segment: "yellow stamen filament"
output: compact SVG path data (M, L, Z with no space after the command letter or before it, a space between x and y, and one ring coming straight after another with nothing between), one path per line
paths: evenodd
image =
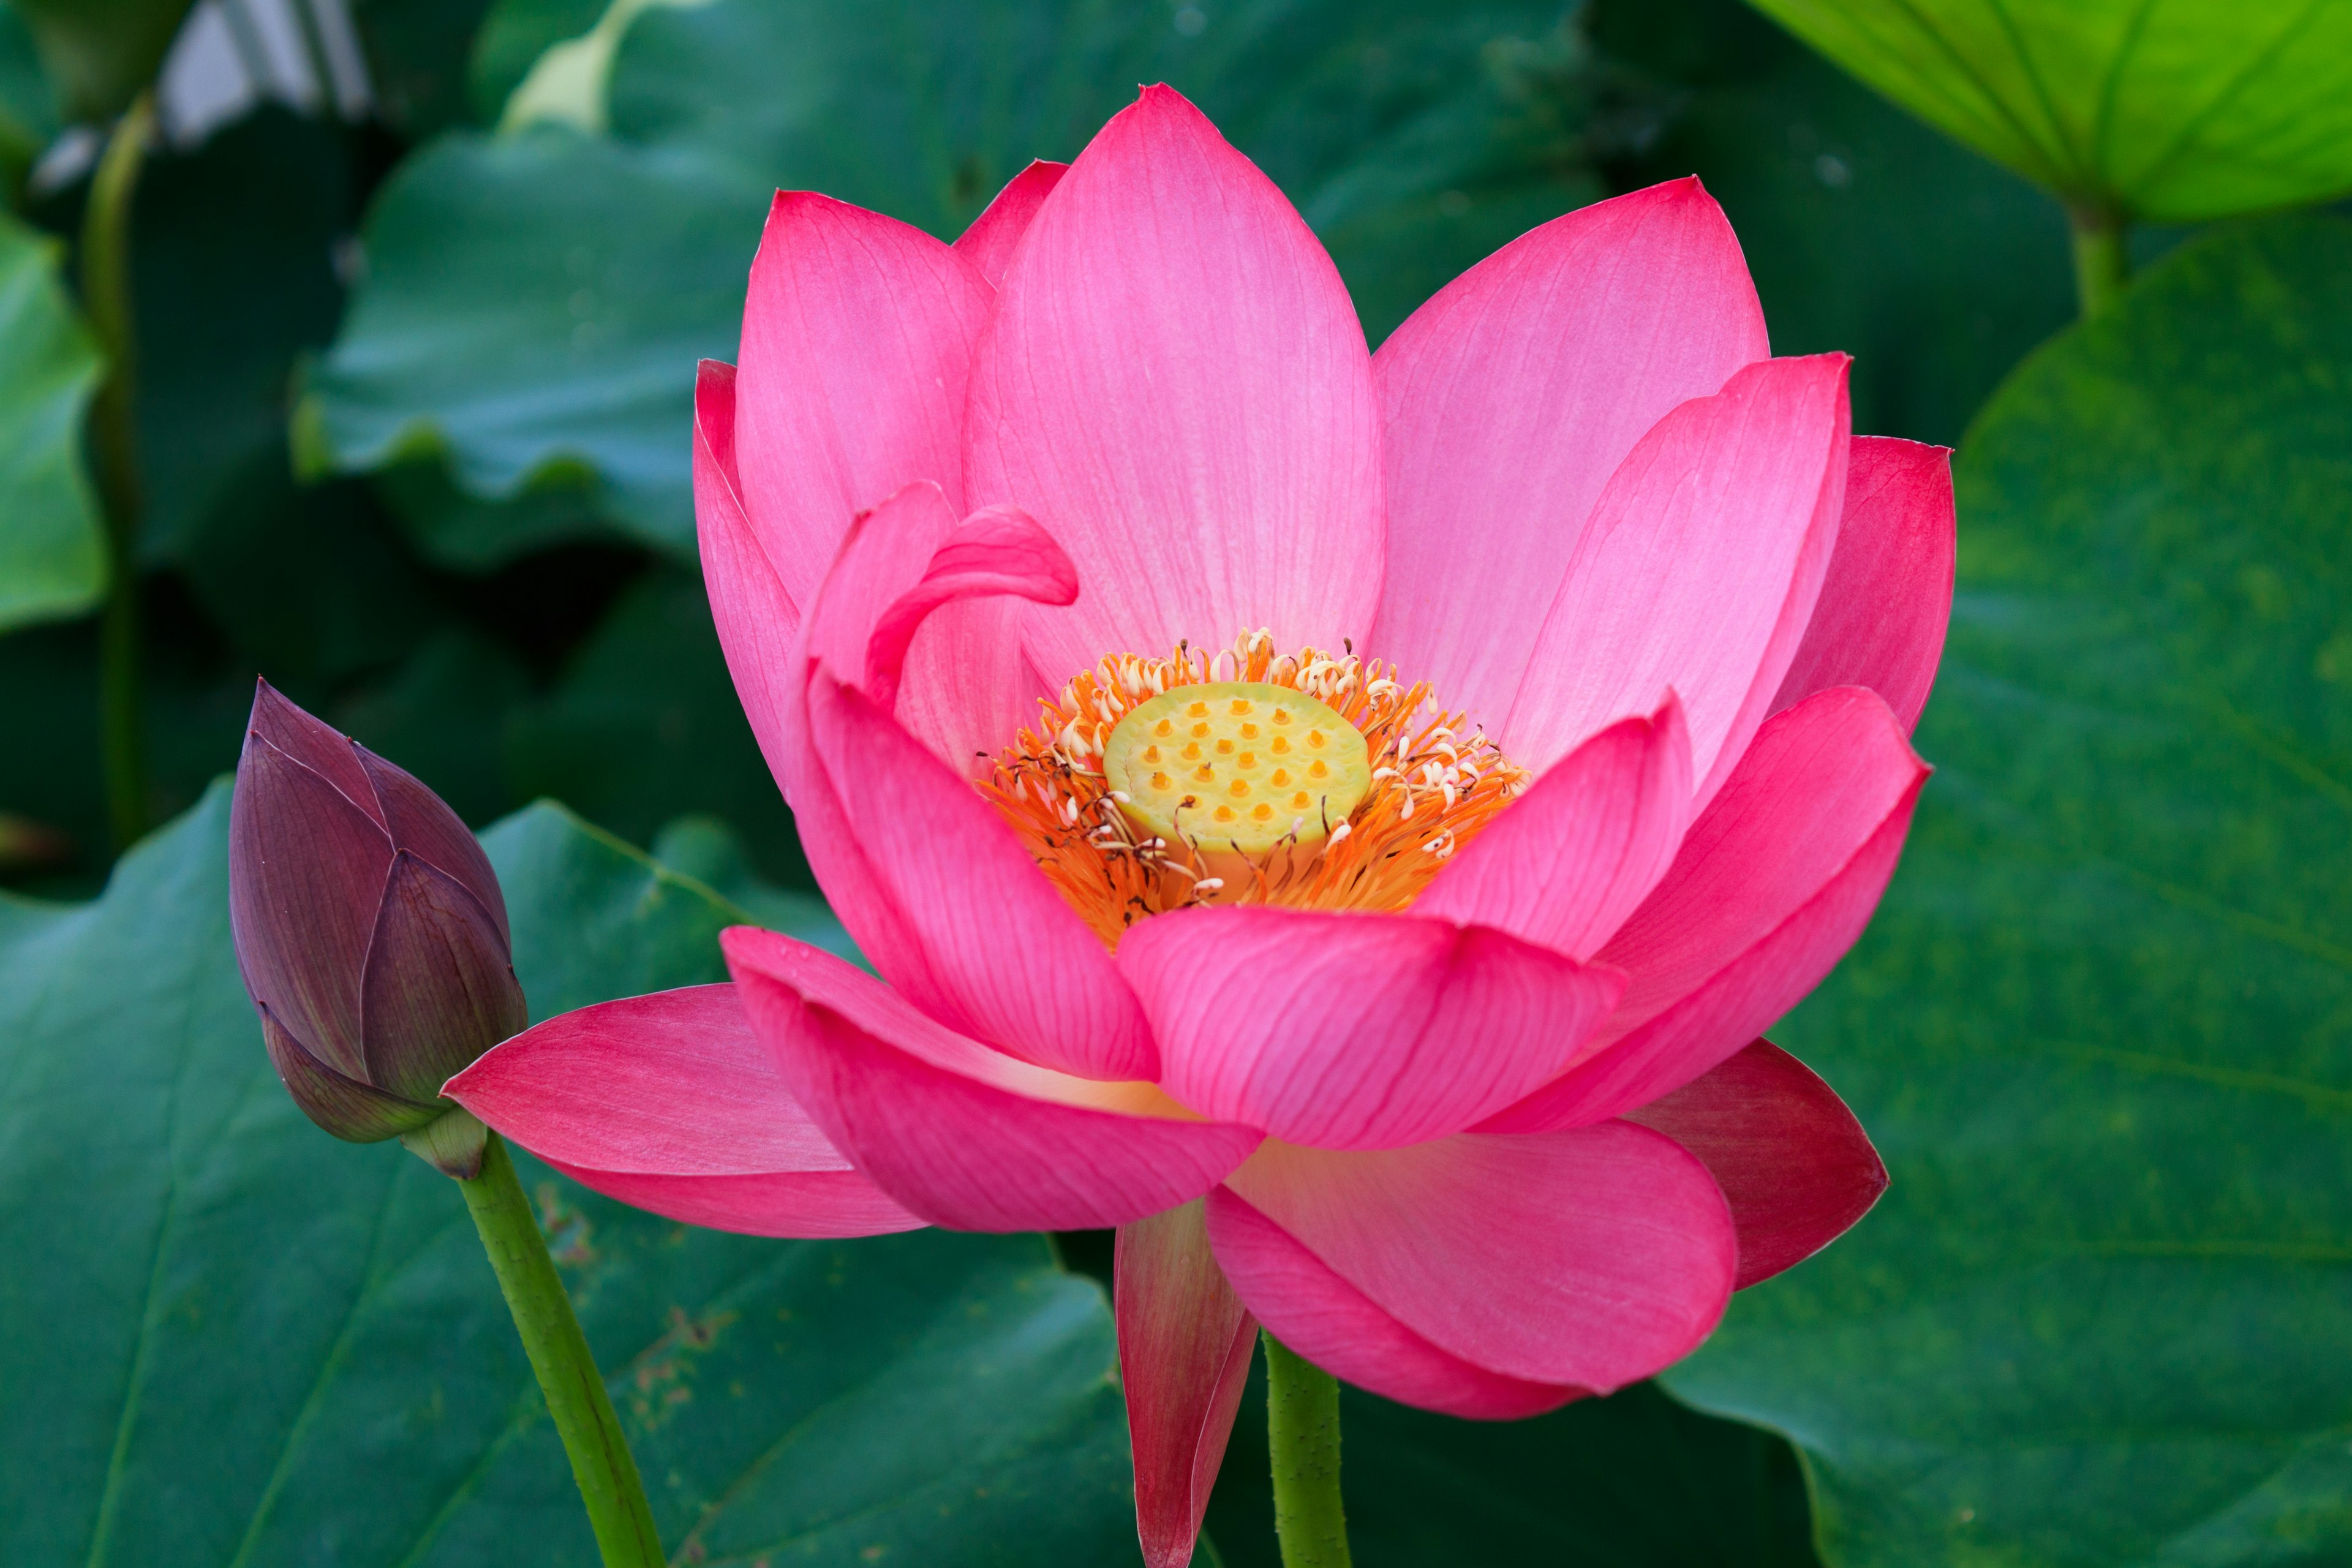
M1042 704L1038 721L991 759L979 786L1009 821L1053 884L1110 947L1137 919L1208 902L1254 902L1334 910L1393 910L1407 908L1444 864L1533 781L1462 718L1437 709L1427 683L1408 684L1381 663L1313 650L1278 656L1263 630L1213 656L1184 647L1164 658L1108 655ZM1241 683L1286 688L1319 702L1363 739L1370 772L1360 801L1325 822L1336 736L1261 698L1200 695L1137 734L1168 741L1185 730L1176 831L1156 831L1130 816L1143 785L1164 796L1180 788L1173 770L1132 772L1123 786L1107 777L1105 750L1122 718L1161 695L1191 687ZM1228 738L1248 739L1234 704L1246 700L1250 722L1276 730L1261 752L1223 753L1246 777L1226 773L1209 747L1222 723ZM1259 763L1302 751L1310 753L1304 781L1285 767L1260 776ZM1236 854L1229 843L1268 846Z

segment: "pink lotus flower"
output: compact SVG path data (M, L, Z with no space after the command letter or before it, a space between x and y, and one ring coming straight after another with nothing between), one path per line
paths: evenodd
M1843 357L1774 359L1735 237L1696 180L1600 203L1533 231L1454 281L1370 356L1337 271L1289 203L1181 97L1151 88L1068 167L1033 165L954 246L818 195L780 194L751 273L740 367L703 366L695 453L705 574L737 686L834 907L883 979L772 932L727 932L732 984L614 1003L541 1025L452 1080L450 1095L594 1187L682 1220L773 1235L1120 1226L1116 1300L1147 1556L1186 1560L1233 1416L1255 1321L1324 1369L1396 1400L1475 1417L1521 1416L1649 1375L1700 1342L1735 1289L1809 1256L1860 1216L1885 1179L1862 1130L1824 1084L1757 1035L1816 984L1863 929L1894 866L1925 771L1906 739L1933 679L1949 602L1953 508L1942 450L1849 435Z

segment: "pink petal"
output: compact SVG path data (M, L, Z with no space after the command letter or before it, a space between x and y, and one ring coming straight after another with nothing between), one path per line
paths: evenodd
M1738 1238L1739 1268L1735 1289L1743 1289L1777 1274L1821 1250L1866 1214L1888 1184L1886 1170L1852 1111L1825 1082L1792 1057L1760 1038L1701 1077L1626 1116L1671 1137L1704 1162L1727 1196Z
M786 1089L768 1051L752 1031L732 985L714 984L638 996L575 1010L541 1023L499 1046L449 1080L442 1091L502 1133L596 1191L684 1222L757 1235L814 1237L874 1235L919 1227L923 1222L891 1201L836 1151Z
M1863 931L1894 868L1927 768L1910 749L1898 721L1874 692L1842 687L1816 695L1770 719L1716 803L1693 828L1665 880L1599 956L1633 977L1602 1037L1614 1042L1556 1081L1485 1125L1490 1131L1529 1131L1615 1117L1686 1083L1741 1049L1817 984Z
M813 606L805 652L871 698L950 768L968 776L979 772L978 755L1003 749L1033 717L1043 689L1023 658L1013 596L1064 605L1078 594L1078 584L1066 555L1035 523L1013 508L990 508L960 521L941 489L931 481L915 481L854 520Z
M1116 1251L1114 1302L1134 1462L1139 1535L1148 1568L1186 1568L1228 1441L1255 1347L1256 1326L1219 1268L1212 1251L1199 1199L1118 1228Z
M1569 566L1501 737L1518 763L1539 770L1612 721L1653 710L1670 687L1684 702L1700 804L1710 798L1761 721L1801 637L1834 542L1848 447L1845 357L1830 355L1759 363L1738 373L1719 394L1682 405L1643 437L1605 487Z
M1098 1227L1126 1224L1199 1197L1262 1141L1253 1130L1194 1120L1148 1082L1109 1083L1073 1077L1021 1062L939 1026L892 989L835 957L772 933L734 927L721 940L753 1026L773 1054L789 1089L831 1141L881 1187L916 1214L953 1228L1001 1231Z
M779 192L751 269L742 326L733 453L749 521L792 603L807 605L853 516L917 479L937 482L959 513L962 509L961 425L972 349L994 295L976 268L947 245L898 221L811 193Z
M909 645L935 610L970 597L1013 596L1045 604L1067 605L1078 595L1075 568L1057 544L1016 508L990 508L974 513L951 529L932 554L920 579L888 605L877 622L866 651L866 687L880 704L893 700Z
M1362 332L1335 268L1287 200L1190 104L1167 87L1151 87L1094 137L1035 217L1009 268L972 371L967 461L973 501L1014 504L1032 514L1068 550L1088 591L1069 611L1030 613L1034 664L1055 682L1112 651L1167 654L1181 638L1214 648L1263 626L1284 649L1307 643L1331 647L1366 629L1379 593L1382 533L1378 424Z
M1908 731L1915 728L1933 684L1949 617L1955 571L1956 523L1949 449L1885 437L1859 436L1853 439L1844 511L1828 573L1805 637L1771 706L1778 711L1816 691L1843 685L1866 686L1881 694Z
M955 242L953 247L967 258L992 286L1000 285L1017 245L1045 198L1067 170L1068 165L1045 160L1034 160L1010 182Z
M1310 1363L1355 1385L1405 1404L1471 1419L1516 1419L1554 1409L1591 1391L1507 1378L1443 1351L1388 1314L1275 1223L1223 1186L1206 1198L1208 1228L1218 1263L1233 1280L1277 1316L1266 1320L1267 1331Z
M1230 1189L1390 1316L1442 1351L1510 1379L1604 1392L1653 1373L1693 1349L1714 1326L1730 1293L1738 1258L1735 1235L1725 1198L1702 1163L1668 1138L1628 1122L1611 1123L1523 1138L1466 1135L1378 1153L1315 1151L1271 1142L1226 1180ZM1285 1308L1234 1263L1226 1268L1245 1304L1280 1337Z
M1688 743L1679 704L1671 699L1652 719L1625 720L1600 732L1557 763L1447 866L1413 905L1416 913L1493 927L1580 960L1595 953L1666 872L1688 823L1692 784Z
M813 606L797 657L810 664L787 731L783 773L812 866L851 933L879 971L946 1025L1032 1060L1099 1078L1152 1078L1157 1063L1141 1013L1099 941L1045 880L1001 817L962 777L922 747L879 707L899 673L897 653L929 634L921 619L958 592L1063 595L1074 590L1066 558L1020 514L992 510L958 524L936 486L918 482L856 522ZM1018 656L1009 637L998 651Z
M1156 1078L1159 1062L1142 1010L1099 940L1043 877L1003 820L976 791L931 756L862 695L819 674L808 692L812 737L864 876L837 888L828 873L833 845L810 856L848 930L891 983L939 1022L1031 1062L1105 1080ZM866 947L866 931L877 922L887 928L878 946ZM887 905L890 915L869 923L870 900Z
M1421 918L1244 905L1176 910L1138 923L1122 938L1117 963L1134 986L1160 1045L1160 1085L1181 1102L1213 1119L1255 1125L1287 1142L1339 1149L1388 1149L1457 1131L1516 1101L1574 1061L1622 989L1622 976L1491 930Z
M1386 341L1374 363L1382 412L1390 520L1389 572L1372 646L1413 679L1430 679L1448 706L1500 727L1594 506L1609 479L1644 433L1685 400L1716 394L1736 370L1769 353L1762 314L1731 226L1695 177L1630 194L1565 215L1517 239L1447 286Z
M797 667L793 654L802 618L801 605L786 589L742 510L733 468L735 368L717 361L700 361L697 387L695 486L699 552L708 597L734 688L768 765L789 798L784 763L786 716L796 703Z

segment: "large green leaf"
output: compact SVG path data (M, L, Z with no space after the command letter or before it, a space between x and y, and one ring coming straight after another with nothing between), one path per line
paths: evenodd
M271 1076L237 979L226 924L226 787L125 858L103 900L75 908L0 898L0 1560L11 1564L581 1564L593 1553L566 1467L457 1193L396 1146L344 1146L307 1124ZM1096 1286L1057 1272L1035 1239L917 1235L860 1243L777 1243L693 1231L604 1202L526 1162L559 1258L649 1483L660 1528L681 1562L1079 1563L1131 1560L1132 1528L1108 1316ZM488 836L512 910L518 968L537 1014L718 974L715 931L738 917L707 890L541 806Z
M1775 1033L1847 1095L1888 1160L1892 1189L1855 1233L1811 1263L1738 1299L1716 1339L1667 1379L1685 1398L1790 1432L1811 1458L1827 1554L1835 1563L2313 1564L2352 1559L2352 225L2309 216L2235 229L2193 243L2149 270L2116 314L2075 329L2026 364L1991 403L1962 448L1960 585L1944 670L1917 744L1937 764L1902 868L1870 932L1830 983Z
M2326 0L2238 0L2231 4L2103 0L2016 5L1995 0L1754 0L1757 5L1865 81L1925 118L2075 203L2165 221L2191 221L2328 198L2352 189L2352 8Z
M82 418L100 372L100 355L57 277L60 248L57 243L0 212L0 631L32 621L81 613L91 606L105 589L106 554L94 494L82 464Z
M1601 194L1588 171L1582 43L1552 0L1488 0L1440 14L1409 1L1265 0L1227 7L1098 6L1076 0L876 0L866 5L718 3L639 13L612 59L604 136L558 121L439 142L393 175L365 226L369 269L339 341L311 374L298 417L297 453L311 471L442 460L466 491L500 500L541 487L602 485L601 512L635 536L692 558L688 437L694 360L733 354L747 268L773 186L819 188L951 237L1033 156L1070 157L1141 80L1168 79L1188 92L1290 193L1331 244L1377 339L1444 279L1528 226ZM491 509L470 520L485 535L470 544L436 527L436 554L494 561L537 538L530 519ZM552 9L541 0L517 0L486 25L483 47Z

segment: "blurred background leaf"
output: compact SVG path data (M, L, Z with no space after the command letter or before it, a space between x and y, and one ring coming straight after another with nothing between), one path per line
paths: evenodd
M43 70L32 35L19 13L6 6L0 6L0 182L5 184L12 201L31 164L58 131L58 113L55 95Z
M2352 1553L2352 224L2310 216L2220 231L2151 268L2114 315L2074 330L2027 363L1993 400L1962 447L1960 584L1948 652L1916 743L1941 770L1924 797L1904 863L1870 932L1822 989L1773 1032L1846 1095L1888 1161L1893 1186L1853 1235L1800 1269L1738 1298L1722 1331L1665 1381L1685 1398L1793 1435L1812 1466L1827 1555L1836 1564L2325 1564Z
M297 447L310 473L441 461L461 491L499 501L546 489L597 490L594 510L626 535L690 561L694 545L686 445L695 359L733 356L743 282L771 189L818 188L952 237L1031 157L1070 157L1141 80L1168 79L1188 92L1290 193L1331 244L1376 341L1438 284L1520 230L1603 193L1591 163L1606 139L1605 85L1579 32L1556 2L1489 0L1441 15L1412 3L1098 7L1044 0L949 5L908 0L849 6L720 0L688 8L631 6L610 62L604 135L583 131L575 111L442 142L403 168L383 193L365 229L369 276L334 346L309 375ZM519 82L530 49L572 37L587 11L543 0L506 0L486 21L475 79L483 100ZM488 561L545 535L514 514L485 508L470 539L444 523L432 531L440 550Z
M30 31L57 98L69 119L96 121L120 113L152 80L193 0L10 0Z
M2237 0L2226 5L2103 0L2006 6L1979 0L1754 0L1758 5L1864 80L1927 120L2071 201L2090 208L2168 222L2194 221L2330 198L2352 190L2352 7L2314 0Z
M102 900L74 908L0 896L0 1557L16 1568L64 1564L575 1564L593 1552L565 1464L488 1268L453 1185L395 1147L341 1145L304 1121L273 1078L238 981L226 922L226 786L129 856ZM1108 1313L1097 1287L1058 1271L1038 1239L917 1234L856 1243L782 1243L688 1229L605 1201L517 1157L647 1479L660 1528L681 1562L994 1564L1131 1561L1131 1507ZM509 897L519 972L538 1016L619 994L723 977L714 937L741 912L551 806L503 823L486 840Z
M35 621L79 615L95 606L105 587L107 571L105 542L81 448L82 420L100 372L101 355L57 275L62 247L0 211L0 632Z

